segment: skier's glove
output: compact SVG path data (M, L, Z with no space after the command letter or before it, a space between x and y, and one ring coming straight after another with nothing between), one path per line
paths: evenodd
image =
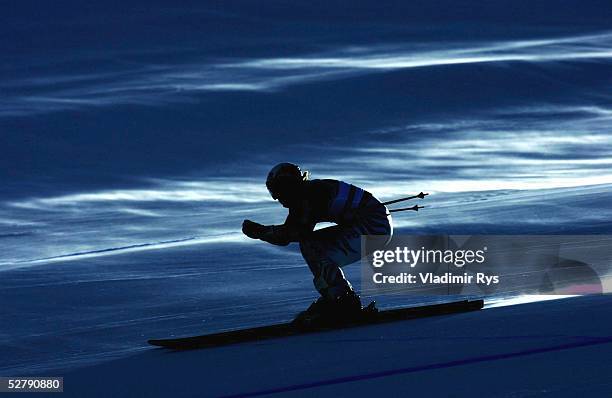
M249 220L244 220L242 226L242 232L247 236L253 239L259 239L268 231L268 227Z

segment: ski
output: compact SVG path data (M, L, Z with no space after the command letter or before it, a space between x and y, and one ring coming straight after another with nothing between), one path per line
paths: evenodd
M483 300L463 300L453 302L420 306L379 311L375 310L373 305L364 308L362 317L348 322L321 325L299 326L292 323L284 323L267 326L236 330L190 337L163 339L152 339L147 342L152 345L177 350L218 347L232 344L276 338L362 326L405 320L457 313L480 310L484 304Z

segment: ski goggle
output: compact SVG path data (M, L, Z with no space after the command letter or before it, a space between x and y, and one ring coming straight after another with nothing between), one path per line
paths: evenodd
M274 183L272 182L266 182L266 186L270 194L274 200L277 200L278 191L277 190Z

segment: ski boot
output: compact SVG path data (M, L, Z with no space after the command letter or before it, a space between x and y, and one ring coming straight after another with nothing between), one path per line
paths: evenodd
M308 309L298 314L292 324L302 327L312 327L328 325L334 325L351 322L359 319L362 314L362 308L360 298L355 292L351 290L344 293L336 297L332 298L321 297L310 305Z
M360 298L355 292L351 290L335 298L333 305L333 320L337 322L348 322L357 319L361 316L362 306Z
M326 299L325 297L321 296L315 301L305 310L301 312L293 319L292 323L297 326L306 326L314 324L318 320L320 320L323 316L323 314L327 312L327 308L330 304L330 300Z

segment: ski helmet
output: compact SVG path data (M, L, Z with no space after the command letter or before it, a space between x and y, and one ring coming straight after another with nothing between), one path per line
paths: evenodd
M284 187L293 186L300 182L308 180L308 172L306 171L302 173L300 167L294 164L284 162L286 163L280 163L273 167L268 174L266 181L266 186L274 199L277 199L279 190Z

